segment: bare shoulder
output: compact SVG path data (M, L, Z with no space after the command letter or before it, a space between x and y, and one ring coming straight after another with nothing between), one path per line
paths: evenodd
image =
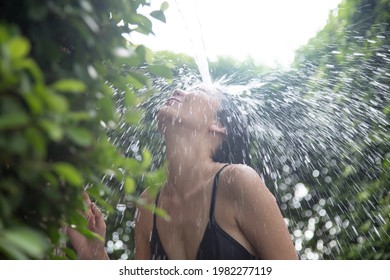
M261 259L296 259L297 256L281 212L274 197L255 170L245 165L232 165L226 172L223 180L230 191L228 198L230 200L232 211L239 229L248 242L252 245L257 256Z
M228 172L231 179L238 179L245 180L245 179L250 181L253 180L261 180L259 175L258 174L254 169L247 165L241 164L231 164L228 168L229 172Z
M264 182L259 175L254 169L249 166L242 164L233 164L228 167L224 176L224 182L228 187L229 191L235 198L239 197L249 199L255 199L261 197L267 199L275 199L274 197L266 186Z
M232 164L226 169L225 179L229 185L229 187L239 190L242 188L251 188L266 187L263 181L258 174L254 169L247 165L241 164Z

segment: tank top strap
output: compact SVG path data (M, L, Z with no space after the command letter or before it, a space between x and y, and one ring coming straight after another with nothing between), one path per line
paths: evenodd
M157 230L156 229L156 212L154 211L157 207L160 194L160 191L159 191L156 196L155 203L153 209L153 231Z
M213 224L215 223L214 214L216 198L217 193L217 189L219 178L219 176L223 169L229 165L230 164L226 164L217 172L214 178L213 186L212 191L210 209L210 215L209 220L211 224Z

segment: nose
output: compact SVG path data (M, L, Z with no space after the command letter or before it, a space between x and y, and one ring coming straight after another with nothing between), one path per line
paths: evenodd
M184 91L180 89L175 89L172 94L172 96L184 96L188 94Z

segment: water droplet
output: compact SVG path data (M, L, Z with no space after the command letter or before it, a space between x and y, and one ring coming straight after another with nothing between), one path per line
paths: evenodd
M116 210L121 213L123 213L126 209L126 204L117 204L116 206Z

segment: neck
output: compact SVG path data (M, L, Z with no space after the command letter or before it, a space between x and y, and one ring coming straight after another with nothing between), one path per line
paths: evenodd
M166 150L168 165L168 175L166 187L166 191L173 192L178 195L183 197L191 192L196 191L198 187L202 187L204 184L221 164L216 163L212 160L211 149L209 145L209 142L205 136L198 132L193 130L191 131L176 128L175 131L166 131L165 138L167 150Z

